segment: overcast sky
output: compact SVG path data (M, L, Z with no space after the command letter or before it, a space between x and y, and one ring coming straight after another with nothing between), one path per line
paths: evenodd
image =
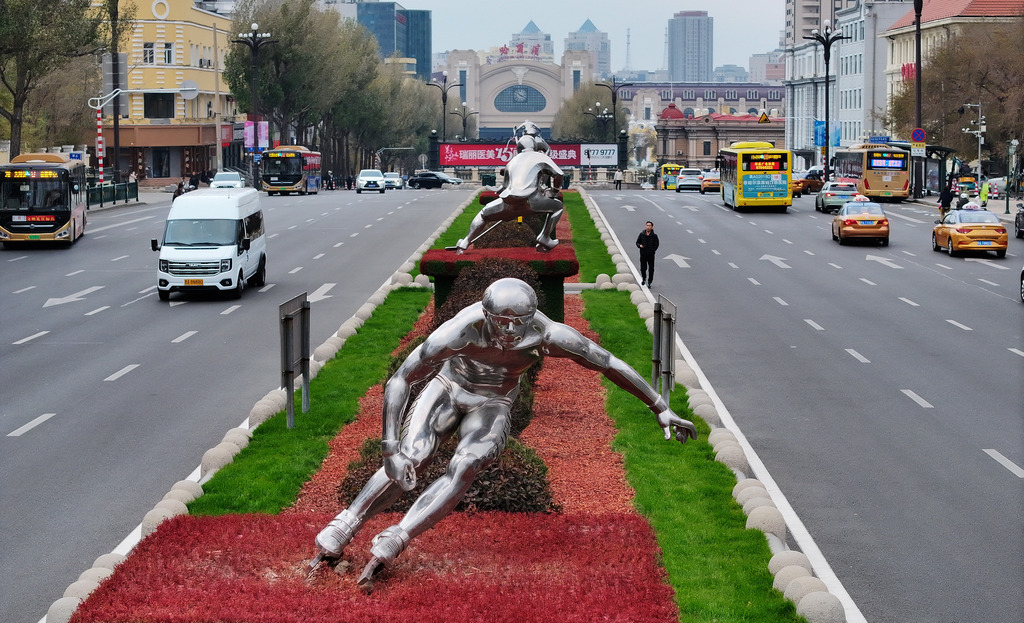
M665 25L675 12L687 10L705 10L714 20L714 67L730 63L747 68L750 55L777 49L784 24L784 0L717 0L710 2L647 0L519 0L512 2L481 0L471 3L464 0L398 0L404 8L432 11L434 53L454 49L483 50L506 43L532 20L542 32L549 34L554 45L555 61L559 63L567 33L577 31L589 17L599 31L607 33L611 44L613 72L623 69L626 63L626 42L628 29L631 69L664 69Z

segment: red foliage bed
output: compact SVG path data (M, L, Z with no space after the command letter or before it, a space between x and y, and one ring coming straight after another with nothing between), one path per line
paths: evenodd
M370 521L346 550L347 562L334 571L322 566L308 582L304 566L314 553L314 536L340 509L335 488L364 438L380 435L381 387L375 387L363 398L361 415L335 438L321 469L306 485L294 506L277 516L177 517L146 538L74 615L73 623L281 622L312 623L485 621L502 622L678 621L678 611L658 559L658 546L648 523L631 509L632 492L625 481L621 457L609 447L615 429L603 408L604 394L599 374L554 358L546 360L536 388L535 416L521 439L546 461L555 498L564 511L558 515L489 513L453 514L416 539L370 595L356 587L356 579L369 558L370 538L382 529L397 522L399 515L385 514ZM579 297L566 297L566 322L588 333Z

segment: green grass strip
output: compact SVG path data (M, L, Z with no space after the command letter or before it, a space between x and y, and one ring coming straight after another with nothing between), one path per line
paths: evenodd
M613 275L617 272L614 264L590 214L580 193L563 193L565 209L573 234L573 244L580 267L580 281L587 283L593 283L599 274Z
M652 413L636 398L605 380L608 395L606 407L619 431L612 446L624 456L628 480L636 491L635 506L649 519L657 535L669 581L674 587L682 621L726 621L772 623L805 621L795 613L794 604L772 589L773 580L766 563L772 555L762 532L745 528L746 518L731 494L737 479L727 467L715 461L712 447L706 442L710 427L687 408L684 391L673 391L671 405L676 414L694 421L700 437L683 444L665 441ZM625 291L584 291L585 316L607 349L643 374L651 369L652 338Z
M256 428L251 441L229 464L220 470L203 486L205 494L188 505L192 515L218 515L232 513L277 513L294 502L302 486L320 466L328 451L328 443L344 425L354 420L359 410L358 402L368 389L384 378L391 355L430 301L431 293L423 289L402 288L391 292L384 303L377 308L356 334L350 337L334 359L326 364L310 385L310 410L302 414L300 392L296 392L295 425L291 430L286 427L286 413L282 411Z

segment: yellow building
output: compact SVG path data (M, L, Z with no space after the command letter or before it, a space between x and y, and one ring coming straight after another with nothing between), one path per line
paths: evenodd
M241 149L233 123L242 120L221 73L226 55L237 35L232 32L232 20L226 16L199 8L190 0L144 0L139 3L130 42L122 51L127 59L127 83L119 86L126 91L127 105L121 107L119 124L120 156L114 159L113 119L104 115L104 142L107 150L106 167L132 170L141 178L178 178L191 172L216 169L239 162ZM174 91L192 83L198 90L184 93ZM219 139L225 162L217 162ZM100 8L99 0L93 0L93 7Z

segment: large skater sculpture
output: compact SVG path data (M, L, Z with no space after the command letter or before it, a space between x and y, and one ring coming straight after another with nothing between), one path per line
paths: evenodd
M549 147L535 124L527 121L516 130L522 129L525 134L517 139L517 153L502 170L503 182L496 199L487 204L472 221L468 234L455 245L456 253L462 253L481 235L487 225L499 221L506 221L533 214L545 214L545 220L537 239L537 251L548 252L560 242L555 237L555 227L564 210L562 202L557 198L562 182L563 172L548 155Z
M315 540L319 553L310 565L314 570L321 560L336 561L365 521L390 507L405 491L411 490L444 441L457 432L460 440L445 474L427 487L398 524L387 528L372 539L371 558L358 580L360 585L371 583L376 573L392 565L413 538L432 527L455 508L477 477L504 449L510 428L510 407L519 390L520 376L534 363L546 356L568 358L587 368L598 370L614 383L638 398L653 411L667 441L674 435L681 443L697 434L692 423L677 416L653 388L631 367L569 326L552 320L537 310L537 295L526 282L508 277L494 282L485 292L481 301L470 305L430 334L408 357L385 386L383 412L383 467L375 473L352 503L321 531ZM427 381L420 395L409 406L410 386L421 381Z

